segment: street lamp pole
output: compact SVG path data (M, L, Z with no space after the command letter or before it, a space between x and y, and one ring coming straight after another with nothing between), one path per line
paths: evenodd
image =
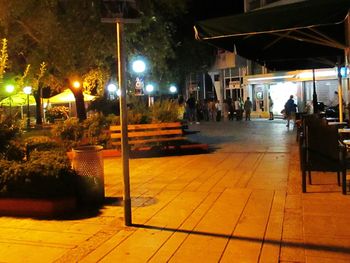
M119 21L116 22L117 40L117 46L118 68L118 80L121 93L120 98L120 121L122 138L121 139L122 160L123 180L123 185L124 190L123 192L124 210L125 226L132 226L131 201L130 193L129 158L128 133L127 122L127 113L126 92L125 69L125 55L123 33L124 35L124 25Z
M28 86L27 86L23 88L24 93L27 94L27 129L30 129L30 104L29 100L32 89L32 87Z
M122 0L102 0L102 13L105 12L102 16L101 22L116 24L117 42L117 51L116 49L117 56L118 74L119 90L121 91L120 98L120 114L121 136L121 140L123 183L124 218L126 226L131 226L132 223L130 189L129 168L129 153L128 138L127 115L126 92L125 56L124 39L124 23L137 23L141 20L136 17L139 17L139 13L136 8L135 0L130 0L126 1Z

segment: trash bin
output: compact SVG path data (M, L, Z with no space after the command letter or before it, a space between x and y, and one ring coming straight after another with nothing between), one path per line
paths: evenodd
M79 199L82 204L87 205L92 205L101 204L103 201L105 196L104 185L104 167L102 155L103 146L82 146L73 149L73 157L72 164L73 168L78 174L78 189Z

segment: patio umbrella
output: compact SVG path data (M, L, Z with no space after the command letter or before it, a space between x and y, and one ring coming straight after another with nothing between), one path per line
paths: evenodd
M12 107L20 106L24 106L28 104L28 95L22 92L19 92L19 93L12 95L0 101L0 106L14 106ZM36 105L36 103L35 99L33 95L29 95L29 104L32 105Z
M48 101L52 104L58 104L75 102L75 98L71 90L69 89L67 89L62 92L49 98L44 100L45 102L49 102ZM91 101L95 99L97 97L86 93L83 93L84 97L84 101Z

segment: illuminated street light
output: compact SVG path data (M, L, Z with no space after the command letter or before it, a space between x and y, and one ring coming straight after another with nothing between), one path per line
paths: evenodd
M79 81L74 81L73 83L73 87L77 89L79 89L81 85Z
M153 92L154 88L155 87L151 84L147 84L146 86L146 90L148 94L149 93Z
M169 91L173 94L177 92L177 87L175 85L171 85L169 88Z
M30 108L29 97L32 92L32 87L28 86L27 86L23 88L23 91L26 95L27 93L27 129L31 128L30 127Z
M135 60L132 64L132 68L135 73L143 73L146 69L146 64L143 60L139 59L137 60Z
M14 91L15 87L12 85L6 85L5 90L6 88L6 92L11 93Z
M115 97L117 94L117 86L115 84L111 83L107 86L107 87L109 98L110 99L115 99Z
M113 93L117 91L117 86L114 84L112 83L107 86L107 90L111 93Z
M154 100L154 98L150 96L153 91L154 91L154 87L153 84L147 84L146 87L146 91L148 94L148 105L149 107L153 104Z

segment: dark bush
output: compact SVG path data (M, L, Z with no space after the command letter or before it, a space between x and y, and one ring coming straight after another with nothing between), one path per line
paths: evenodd
M32 153L30 161L19 163L19 162L0 160L0 190L1 196L10 197L50 198L73 196L77 193L77 175L74 170L72 170L69 159L64 152L56 151L36 151Z
M25 141L27 158L29 158L30 153L33 151L43 151L54 150L63 149L63 148L59 143L47 136L34 136L32 137L28 137Z

